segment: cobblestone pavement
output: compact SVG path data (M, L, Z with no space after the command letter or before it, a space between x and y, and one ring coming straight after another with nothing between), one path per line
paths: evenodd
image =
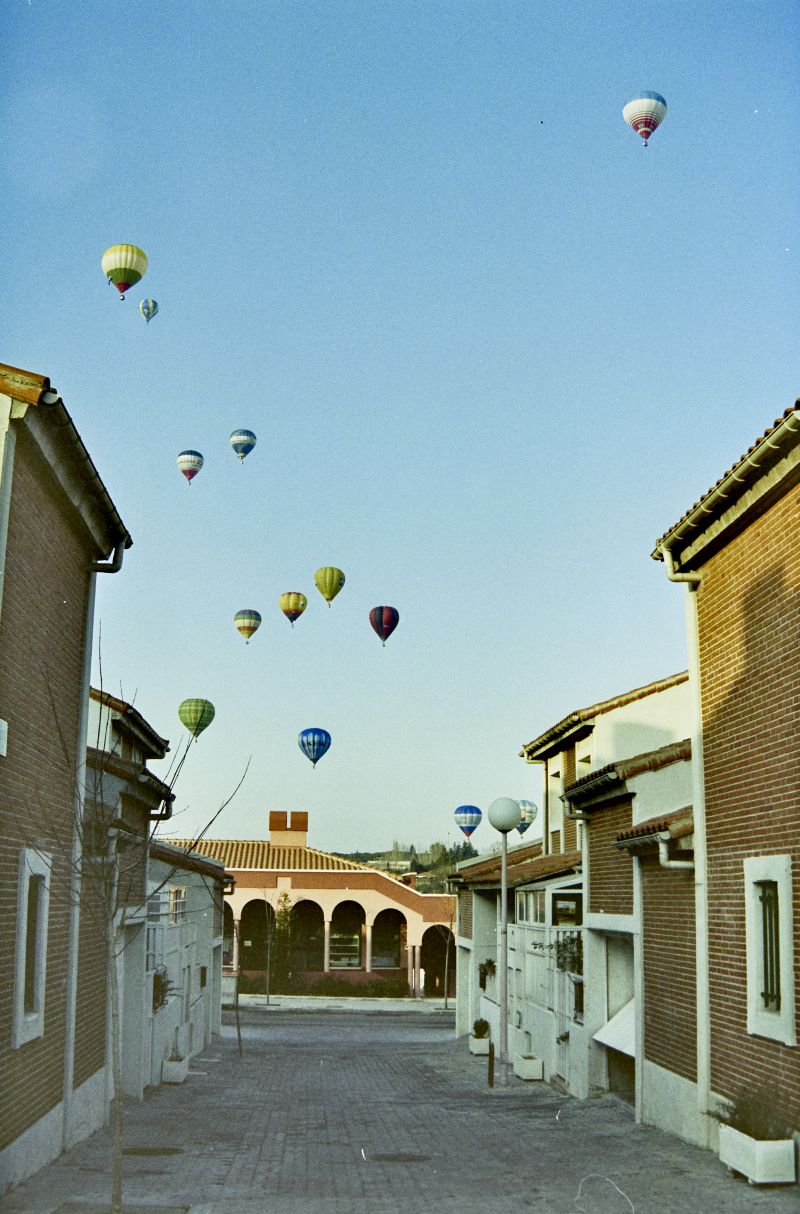
M422 1214L518 1214L525 1211L550 1214L799 1214L797 1187L754 1188L728 1175L715 1156L648 1127L636 1126L630 1108L611 1097L578 1102L540 1083L526 1084L512 1076L508 1089L486 1087L486 1060L471 1057L465 1041L454 1040L452 1014L380 1014L291 1011L274 1009L244 1012L242 1060L230 1022L211 1048L195 1059L185 1085L162 1087L126 1107L125 1214ZM103 1130L5 1197L2 1214L97 1214L108 1209L110 1133Z

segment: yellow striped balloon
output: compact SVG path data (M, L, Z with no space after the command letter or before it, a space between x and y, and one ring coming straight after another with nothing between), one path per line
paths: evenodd
M103 255L101 261L102 269L109 282L115 286L123 299L125 291L139 282L148 268L148 259L144 251L132 244L117 244L108 248Z
M345 584L345 575L342 570L335 567L322 567L316 571L314 577L315 585L326 600L329 606Z

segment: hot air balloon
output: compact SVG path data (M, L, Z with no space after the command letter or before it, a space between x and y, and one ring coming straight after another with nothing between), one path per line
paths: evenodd
M389 606L379 606L372 609L369 613L369 618L371 626L381 640L383 647L388 638L396 628L400 618L396 608Z
M204 461L202 454L194 450L189 449L180 453L176 461L180 471L189 483L203 467Z
M326 754L331 744L331 735L324 729L311 727L301 731L298 738L299 747L315 766L317 761Z
M649 136L659 127L667 112L667 105L665 99L656 92L644 91L624 106L622 113L624 119L642 138L646 148Z
M522 817L517 829L521 837L529 827L535 820L538 814L538 808L533 802L526 800L519 800L518 803Z
M246 429L237 429L230 436L230 444L240 461L243 462L245 457L250 453L256 444L257 438L254 432Z
M305 595L300 592L285 592L279 598L279 605L283 613L289 620L293 629L295 619L299 618L307 607L307 599Z
M315 585L326 600L329 607L332 601L340 591L345 583L345 575L342 570L334 567L322 567L316 571L314 577Z
M215 715L215 708L210 701L200 698L189 698L181 703L178 710L178 714L181 721L196 741L199 736L210 724L213 720Z
M139 282L148 268L148 257L142 250L133 244L117 244L108 248L103 255L101 261L102 269L109 282L115 286L123 299L125 291Z
M148 324L153 317L158 313L159 309L157 301L150 298L143 298L139 303L138 308L139 312L145 319Z
M234 622L236 627L249 645L249 638L258 630L262 622L262 618L259 612L253 609L244 609L237 612L234 617Z
M482 812L478 807L471 805L462 805L457 808L454 815L456 823L468 839L480 823L482 819Z

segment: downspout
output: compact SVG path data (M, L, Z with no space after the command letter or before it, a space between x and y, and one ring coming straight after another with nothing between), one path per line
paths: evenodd
M65 1046L62 1115L62 1151L68 1150L71 1145L71 1119L74 1089L75 1048L81 884L82 872L82 832L86 787L86 753L88 741L88 725L96 584L96 574L100 572L117 572L121 566L125 543L123 539L116 544L111 563L94 562L90 565L84 626L84 641L81 680L77 755L75 771L75 801L71 864L67 987L65 998Z
M680 860L670 859L668 852L669 842L671 837L668 832L661 832L658 836L658 850L660 866L665 869L674 870L694 870L695 867L694 860Z
M669 580L684 583L688 589L685 599L686 630L690 686L693 690L691 743L692 751L692 781L694 860L696 957L696 1047L697 1079L696 1094L698 1111L707 1147L711 1140L711 1119L708 1114L710 1097L710 1007L708 953L707 851L702 706L700 678L699 632L696 591L703 581L701 572L677 573L671 551L667 544L661 544L659 550L663 558Z

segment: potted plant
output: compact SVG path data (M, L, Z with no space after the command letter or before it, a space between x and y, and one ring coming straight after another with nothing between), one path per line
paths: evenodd
M719 1145L719 1158L729 1169L745 1176L753 1184L794 1183L796 1176L795 1148L790 1121L776 1102L775 1093L762 1088L743 1091L716 1115L720 1122Z
M174 1084L183 1083L187 1077L188 1073L190 1060L188 1056L181 1056L178 1054L174 1053L162 1061L162 1082L170 1084Z
M519 1054L514 1056L513 1069L515 1074L522 1079L528 1081L539 1080L543 1080L543 1060L535 1055L523 1055Z
M490 1026L488 1021L483 1018L477 1018L474 1022L469 1044L470 1052L475 1055L488 1055L489 1051L489 1039Z

